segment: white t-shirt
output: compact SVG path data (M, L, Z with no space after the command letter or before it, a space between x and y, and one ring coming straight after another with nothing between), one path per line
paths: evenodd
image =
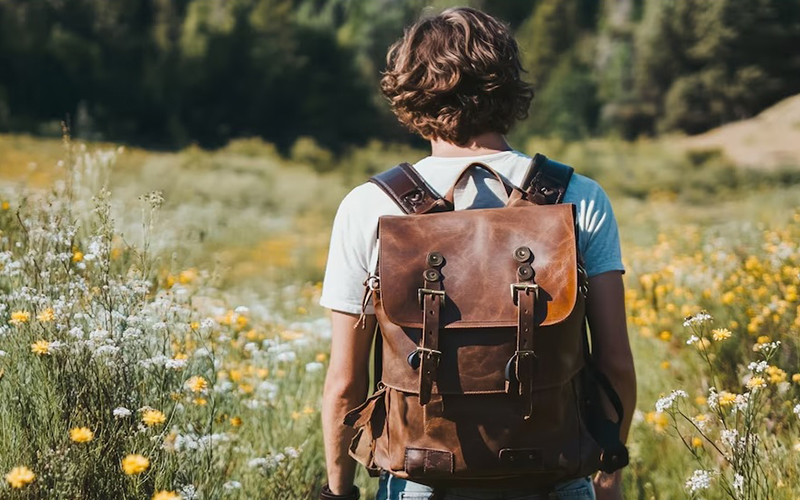
M360 313L364 291L363 281L374 271L377 260L377 240L378 218L383 215L403 215L402 211L389 196L373 183L365 183L353 189L341 202L334 220L320 304L328 309L355 314ZM589 277L609 271L623 271L617 224L607 195L595 181L576 173L572 178L564 197L564 203L576 204L579 230L578 243ZM532 158L517 151L505 151L492 154L468 157L441 157L427 156L413 166L435 191L442 195L448 191L461 171L470 163L481 162L492 168L513 185L520 186ZM459 183L455 192L455 209L502 207L503 189L498 181L484 169L475 169ZM365 312L374 315L374 309L370 303Z

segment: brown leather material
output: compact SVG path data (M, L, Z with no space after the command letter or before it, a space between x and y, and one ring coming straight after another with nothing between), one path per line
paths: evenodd
M511 300L510 285L518 281L513 251L520 246L528 246L534 253L533 266L540 289L540 303L537 308L537 322L545 326L561 322L572 312L577 294L577 249L574 204L539 206L529 205L496 209L475 209L411 217L401 216L382 216L379 223L380 239L379 271L384 308L390 322L410 328L422 328L422 319L417 302L417 291L420 286L422 273L426 267L424 256L431 251L437 250L445 254L447 260L441 269L447 300L442 312L442 324L445 329L457 328L517 326L517 309Z
M535 200L551 203L564 193L571 170L543 163L537 171L547 173L545 191L513 189L505 208L380 217L379 283L372 296L382 341L381 389L344 420L358 430L350 453L366 466L438 488L461 487L505 488L524 487L537 492L552 492L554 484L593 473L601 467L603 451L593 436L608 425L584 420L588 408L598 408L585 327L586 274L579 271L575 209L573 205L534 205ZM616 441L603 439L616 454Z
M413 166L407 163L401 163L393 168L372 177L370 181L379 186L406 214L435 212L452 209L424 180L414 168Z
M436 379L441 355L439 347L440 312L446 300L444 295L437 293L442 291L441 280L432 281L424 280L424 287L418 291L422 304L423 323L420 344L417 353L420 358L419 375L419 405L425 405L430 401L433 384Z

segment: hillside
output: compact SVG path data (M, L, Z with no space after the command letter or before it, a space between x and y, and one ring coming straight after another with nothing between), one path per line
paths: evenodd
M762 112L753 118L727 124L702 134L685 138L680 142L689 149L720 149L733 161L740 166L770 168L795 165L800 167L800 95L795 95L780 102Z

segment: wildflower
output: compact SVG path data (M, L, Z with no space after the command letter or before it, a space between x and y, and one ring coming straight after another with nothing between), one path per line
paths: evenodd
M689 339L686 341L686 345L691 345L697 343L700 339L699 337L695 335L691 335Z
M49 341L43 340L39 340L32 344L31 345L31 351L35 354L40 355L47 355L51 354L51 345Z
M734 480L732 485L734 490L737 494L741 494L743 492L743 488L744 478L742 475L738 473L734 475Z
M800 384L800 373L796 373L792 375L792 380L795 384L796 383Z
M27 466L19 466L13 468L10 472L6 474L5 478L12 488L21 488L34 481L36 475Z
M198 406L204 406L207 404L207 400L204 398L200 397L193 399L193 404L197 405Z
M327 354L322 352L319 352L315 357L315 361L322 363L326 361L327 359ZM800 378L800 374L798 374L799 376Z
M688 397L685 391L681 390L673 390L669 395L661 398L657 401L656 406L656 413L662 413L666 410L670 409L673 405L675 401L679 396L684 398Z
M124 407L118 407L114 409L112 413L114 417L118 419L127 417L131 415L131 411L128 409Z
M166 420L166 416L161 411L154 409L148 409L143 412L142 418L142 422L150 427L163 424Z
M660 367L665 370L670 368L671 364L670 361L665 360L660 363Z
M766 382L763 377L759 376L753 376L748 380L746 384L749 389L754 390L766 386Z
M713 321L713 317L706 312L702 311L694 316L689 316L685 318L683 325L685 327L690 327L694 325L701 325L705 323Z
M764 335L757 337L757 343L760 344L765 344L770 342L770 337L765 335Z
M139 474L147 470L150 464L149 459L139 454L128 454L122 461L122 468L125 474L130 475Z
M665 342L669 342L671 340L672 336L671 332L664 330L666 331L662 331L659 335L659 339Z
M731 393L726 391L721 391L718 396L718 400L719 406L723 407L730 406L734 404L736 400L736 394Z
M158 492L153 495L152 500L182 500L182 497L178 494L172 491L163 490Z
M797 404L793 409L794 414L798 416L799 419L800 417L800 404Z
M708 416L704 414L697 414L692 420L692 421L701 431L705 430L705 428L708 422Z
M690 492L694 492L710 488L711 476L710 471L700 470L695 470L692 476L686 480L686 488L690 490Z
M84 258L84 254L80 251L75 251L72 257L72 261L76 263L83 261Z
M703 445L703 440L699 437L693 437L692 442L692 447L697 448L701 448Z
M712 330L712 336L713 340L718 342L723 341L729 339L732 335L731 331L726 328L716 329Z
M241 426L243 422L241 418L237 416L236 417L232 417L230 420L230 422L233 427L237 427Z
M185 381L185 386L191 391L197 393L206 391L208 387L208 383L203 377L199 376L194 376Z
M10 204L9 202L4 200L0 205L0 208L2 208L2 210L6 211L10 209Z
M54 310L51 308L47 308L40 312L37 316L37 320L44 323L48 322L52 322L55 318Z
M324 368L323 364L319 362L310 362L305 365L305 369L307 373L312 373L320 371Z
M239 489L243 486L242 485L239 481L229 481L223 484L223 489L226 491L231 491L235 489Z
M70 430L70 437L71 441L78 443L86 443L92 441L94 434L89 428L85 427L80 427L78 428L74 428Z
M11 313L11 318L9 322L11 324L17 326L27 323L30 319L30 312L22 310L18 310Z
M759 362L752 362L748 365L748 369L753 372L756 373L761 373L768 369L769 364L765 361L761 361Z
M770 366L766 368L766 372L770 383L775 384L779 384L786 381L787 377L787 373L781 369L776 366Z

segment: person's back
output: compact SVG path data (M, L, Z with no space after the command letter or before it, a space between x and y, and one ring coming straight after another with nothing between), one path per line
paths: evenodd
M478 162L495 170L509 185L520 186L532 158L509 147L503 136L515 121L525 116L533 92L521 79L516 45L504 26L485 14L469 9L451 9L436 17L417 22L390 51L388 68L381 85L402 123L432 142L433 155L415 163L414 168L435 193L446 193L466 166ZM341 424L344 414L363 401L367 390L369 352L375 328L374 307L365 298L364 280L374 273L378 254L378 219L384 215L401 215L403 210L374 183L366 183L354 189L342 202L335 219L321 304L333 310L333 332L331 362L325 390L323 413L329 485L323 492L321 498L355 498L352 487L354 464L347 453L353 433ZM576 174L569 184L562 202L577 205L578 244L592 291L586 304L592 335L594 358L622 396L627 417L635 404L635 380L626 333L621 278L622 267L616 222L606 195L594 181ZM492 208L502 206L505 193L501 184L485 171L477 168L455 188L455 209ZM431 488L382 473L379 498L432 498ZM491 490L448 490L448 494L468 498L493 498L513 494L520 498L534 490L498 488ZM568 498L592 498L591 482L581 479L554 486ZM606 478L600 493L619 495L619 475ZM626 419L622 426L623 440L630 420Z

